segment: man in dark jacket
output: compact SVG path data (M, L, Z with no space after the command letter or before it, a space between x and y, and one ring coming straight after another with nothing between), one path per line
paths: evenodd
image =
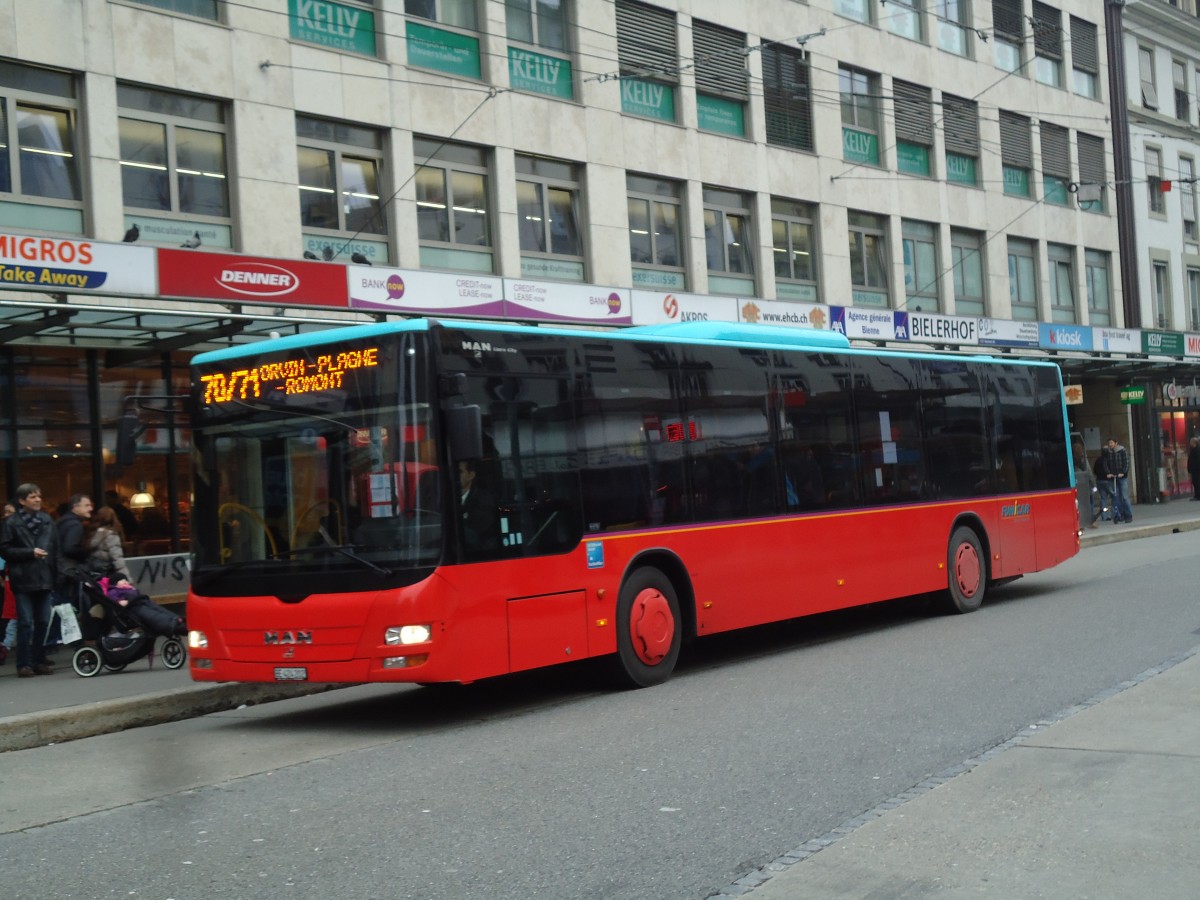
M1115 437L1110 437L1103 452L1104 456L1105 473L1110 485L1109 489L1113 498L1113 523L1131 523L1133 515L1130 498L1129 479L1130 461L1128 451Z
M18 677L25 678L40 674L50 674L55 670L46 660L44 642L51 613L51 595L58 577L59 559L58 533L54 522L42 509L42 495L38 485L27 483L16 488L18 511L0 523L0 554L6 561L9 580L16 598L18 615L17 642Z
M89 557L90 551L85 541L85 524L90 518L94 508L92 500L85 494L73 494L67 502L68 511L62 514L54 524L58 533L60 553L64 567L80 567Z

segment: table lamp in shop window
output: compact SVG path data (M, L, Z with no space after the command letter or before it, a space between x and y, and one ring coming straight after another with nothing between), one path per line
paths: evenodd
M130 508L136 510L150 508L155 505L155 500L152 494L148 492L145 482L140 482L137 491L130 498Z

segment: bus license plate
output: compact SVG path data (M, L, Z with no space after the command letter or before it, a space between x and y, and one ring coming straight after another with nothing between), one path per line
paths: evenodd
M275 680L280 682L285 681L303 681L307 680L307 669L304 667L276 667L274 671Z

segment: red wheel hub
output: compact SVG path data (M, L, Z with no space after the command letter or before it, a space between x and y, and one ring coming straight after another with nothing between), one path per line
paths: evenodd
M958 588L963 597L972 598L979 589L982 578L982 567L980 559L975 547L971 543L964 542L956 549L954 561L954 576Z
M675 631L675 622L669 601L658 589L645 588L634 599L630 614L630 634L633 650L640 661L649 666L657 665L670 652Z

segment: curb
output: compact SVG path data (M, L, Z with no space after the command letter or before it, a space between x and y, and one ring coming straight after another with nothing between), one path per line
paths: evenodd
M1081 547L1109 544L1139 538L1200 530L1200 520L1187 520L1171 523L1162 523L1140 526L1113 525L1109 522L1101 526L1095 533L1085 534L1081 541Z
M130 697L99 701L83 705L17 715L0 719L0 752L27 749L146 726L182 720L248 705L255 705L320 693L348 686L339 684L289 685L223 683L209 686L180 688Z

